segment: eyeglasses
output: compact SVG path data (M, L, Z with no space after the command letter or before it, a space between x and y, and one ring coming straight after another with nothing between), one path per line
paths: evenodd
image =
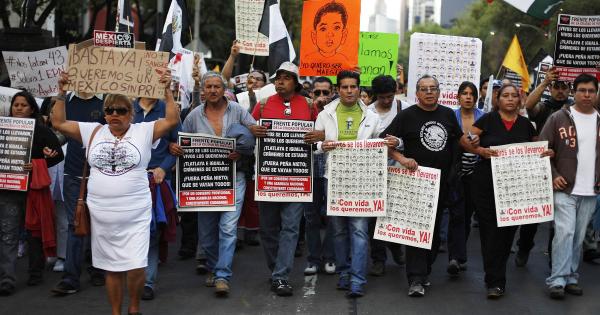
M284 102L284 106L286 107L284 110L284 115L287 116L291 116L292 112L291 111L291 104L288 100L288 102Z
M121 116L125 115L130 111L126 108L122 107L106 107L104 110L105 114L108 115L112 115L115 111L117 115Z
M330 95L330 91L328 90L313 90L314 95L318 97L322 95L320 94L323 94L323 96L328 96Z
M585 95L586 94L595 94L598 92L594 89L590 89L578 88L576 91L576 93L580 93Z
M437 92L439 89L436 87L419 87L419 89L417 89L421 92L428 93L433 92Z

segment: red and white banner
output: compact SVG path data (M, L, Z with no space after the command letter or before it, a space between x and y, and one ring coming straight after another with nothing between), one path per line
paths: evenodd
M31 150L35 125L35 119L7 117L0 117L0 189L11 190L26 191L28 186L29 171L23 171L23 164L31 162Z

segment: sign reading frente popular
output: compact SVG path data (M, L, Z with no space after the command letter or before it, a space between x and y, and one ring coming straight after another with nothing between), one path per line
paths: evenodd
M164 87L160 82L161 75L168 65L169 52L148 51L141 49L133 49L93 46L92 41L88 40L79 44L71 44L69 48L67 72L70 82L66 89L74 91L92 93L100 93L121 94L132 97L143 97L159 99L164 99ZM138 47L138 41L135 46Z
M307 0L303 2L300 59L299 71L301 76L333 76L342 70L352 70L358 65L358 58L360 19L360 0Z
M134 48L134 34L126 32L114 32L110 31L94 30L93 35L94 46L112 47L125 48Z
M246 54L260 56L269 56L269 41L268 37L258 31L259 25L263 12L264 4L264 0L235 0L235 6L236 38L240 44L240 52Z
M11 87L27 89L33 95L37 97L43 97L54 96L58 94L58 80L60 73L64 70L67 59L67 51L65 46L61 46L43 50L30 52L19 52L3 51L2 53L8 72L11 83Z
M573 82L576 77L583 73L588 73L594 75L600 79L600 72L597 67L600 63L600 15L592 16L583 16L564 14L559 14L557 28L555 47L554 64L559 72L559 81Z
M23 169L23 164L31 162L31 149L35 124L35 119L7 117L0 117L0 189L11 190L26 191L28 186L29 172Z

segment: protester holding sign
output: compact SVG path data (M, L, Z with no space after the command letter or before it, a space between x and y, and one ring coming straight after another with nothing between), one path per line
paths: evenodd
M90 210L91 224L92 261L94 266L107 271L106 280L107 291L113 314L120 314L124 281L126 274L130 303L128 313L139 313L139 302L144 280L144 269L147 265L152 211L152 199L148 185L147 168L150 161L153 143L177 125L179 118L178 112L170 86L170 73L162 69L156 69L161 71L161 82L167 104L165 118L156 121L132 124L133 114L133 106L128 96L112 94L107 96L104 103L104 111L107 124L103 126L97 123L82 123L65 119L64 90L69 78L68 74L63 74L59 82L61 91L53 110L52 123L55 128L62 133L81 142L88 151L87 159L90 166L87 201Z
M596 196L600 191L600 136L598 132L600 125L599 114L595 107L598 89L598 80L593 76L586 74L581 74L574 80L574 90L575 102L573 106L564 108L550 116L540 135L541 140L548 140L549 148L554 150L557 154L551 162L554 191L555 215L554 219L555 232L552 244L552 266L551 275L546 280L549 290L550 297L554 299L563 299L566 293L574 295L582 295L583 291L579 285L577 269L582 255L582 246L588 224L596 208Z
M534 141L537 139L537 134L533 126L526 118L519 115L520 99L519 89L512 84L501 86L498 92L498 110L484 115L476 121L471 129L471 134L480 137L480 146L476 148L471 144L467 136L462 136L461 143L470 152L480 155L482 159L475 166L472 182L472 189L477 192L473 197L479 220L481 243L485 275L485 282L487 289L487 298L496 299L504 296L506 281L506 265L510 252L514 236L518 226L498 227L490 158L497 155L496 151L488 147L493 146ZM548 155L551 153L547 151L541 155Z
M56 257L56 242L54 232L54 207L49 187L50 181L47 168L58 164L64 157L57 138L51 130L43 125L41 116L37 105L33 96L27 92L18 92L12 98L10 110L10 117L35 119L35 126L31 151L31 163L22 164L22 169L31 172L29 187L27 192L8 190L3 190L0 202L0 270L0 295L10 295L14 293L16 286L16 268L17 250L21 220L24 211L26 220L25 227L29 232L27 240L29 248L29 278L26 285L32 286L40 284L45 264L45 257ZM23 209L27 201L27 208Z
M206 97L206 103L199 106L189 114L183 126L183 131L187 133L200 133L222 137L236 138L236 150L229 155L229 159L237 161L244 155L251 155L254 145L254 139L247 128L257 123L239 104L227 100L224 96L226 85L224 78L216 72L208 72L202 78L202 84ZM246 181L244 172L250 171L241 168L237 168L235 187L235 211L202 211L198 213L198 227L199 241L207 256L207 265L209 272L205 282L206 287L215 287L215 293L220 296L228 296L230 289L229 283L232 275L231 271L236 241L237 224L243 205ZM172 149L176 155L183 155L183 149L178 145L173 145Z
M388 127L381 135L386 137L390 150L390 157L397 161L404 167L414 170L419 166L431 167L441 170L440 192L432 246L431 251L410 246L406 246L406 271L409 284L408 295L414 297L424 296L432 264L436 257L439 246L439 229L441 218L441 213L448 191L448 182L452 180L451 168L458 157L458 140L462 133L453 111L447 107L439 105L440 90L438 80L426 74L417 81L416 86L418 103L400 112ZM397 149L400 144L399 138L404 142L404 150L401 154Z

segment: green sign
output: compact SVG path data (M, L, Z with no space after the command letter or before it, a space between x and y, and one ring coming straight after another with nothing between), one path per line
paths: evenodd
M398 55L399 35L390 33L365 32L361 32L359 43L359 65L361 69L360 82L360 86L371 86L371 81L376 77L380 75L391 75L395 80L397 73L396 67ZM336 84L336 77L334 76L329 78Z

